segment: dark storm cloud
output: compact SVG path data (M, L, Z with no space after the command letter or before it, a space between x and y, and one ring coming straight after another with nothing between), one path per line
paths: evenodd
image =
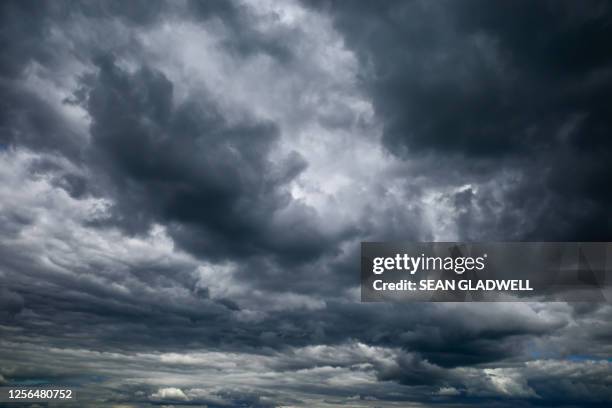
M101 402L145 406L167 404L218 407L312 406L341 403L357 406L387 406L398 402L500 406L595 406L610 401L610 307L577 305L361 304L355 300L359 240L430 240L439 236L425 226L430 204L448 206L437 221L453 224L459 239L609 239L610 175L610 60L605 41L611 28L607 3L546 3L314 2L315 15L290 3L273 6L263 18L245 4L227 1L34 3L2 2L0 136L1 211L0 216L0 382L72 380ZM336 106L344 85L319 74L319 68L365 90L381 123L386 156L370 144L358 151L349 149L376 133L377 126L367 124L365 102L354 95ZM336 193L362 162L372 166L373 180L358 179L351 196ZM311 164L341 134L343 138L322 171ZM169 59L184 54L197 61L184 77ZM170 38L171 47L196 44L175 54L155 42ZM354 157L342 162L343 150L368 153L376 158ZM303 178L317 180L315 199ZM349 50L322 47L321 43L347 44ZM281 101L270 106L262 89ZM328 16L340 34L329 35ZM265 24L290 21L279 30ZM224 60L217 66L207 66L214 57ZM353 83L353 62L360 80Z
M294 227L288 235L281 225L274 225L272 214L290 205L291 197L283 187L300 173L307 164L297 152L271 161L269 154L278 138L278 130L273 123L247 119L235 123L225 117L206 94L198 94L175 107L173 101L173 85L161 72L145 67L132 74L121 71L108 56L97 59L98 75L90 80L86 107L92 119L91 132L93 144L92 161L99 161L100 170L109 173L118 203L117 221L131 230L147 230L153 220L171 225L172 233L185 248L209 257L246 255L260 252L276 254L289 262L318 256L330 248L330 241L308 225L312 214L305 208L296 212Z
M45 150L51 152L57 152L64 155L78 160L81 148L76 141L74 131L67 126L57 114L56 110L38 97L27 90L1 82L0 87L3 97L0 103L0 146L24 146L37 150Z
M497 225L496 232L480 236L499 239L564 240L609 240L612 233L612 221L608 210L612 204L608 186L612 183L610 131L612 127L609 99L612 89L612 59L606 39L612 35L612 10L608 2L515 2L504 4L484 1L443 2L397 1L345 3L344 2L313 2L317 8L331 13L338 29L345 34L348 44L362 60L362 77L374 100L376 111L384 121L384 144L396 155L407 158L430 153L442 161L462 157L464 163L452 171L462 171L465 182L475 179L470 168L478 161L489 162L488 174L499 170L499 159L509 168L520 168L529 176L506 195L502 217L518 212L532 225ZM529 201L535 192L546 203L542 207ZM487 204L491 196L471 197L475 204Z
M207 247L207 256L213 257L273 251L282 261L289 262L317 257L334 244L309 225L314 214L306 208L295 210L293 228L290 233L282 226L271 225L272 215L289 204L290 196L282 188L299 174L308 164L297 152L270 162L268 155L278 139L278 130L274 123L252 119L237 124L226 118L209 95L199 93L177 107L173 106L173 85L161 72L146 66L131 75L115 66L112 55L95 56L95 50L84 49L82 57L93 58L99 73L83 77L81 87L63 103L84 106L92 120L92 146L84 145L64 123L54 108L27 90L6 83L0 120L3 144L59 153L78 163L84 160L89 164L107 160L94 170L110 174L111 187L118 199L115 221L134 233L146 231L153 221L168 222L178 243L193 252L200 253ZM38 55L48 49L43 40L52 24L82 16L99 20L121 19L131 24L151 24L161 18L161 13L168 10L167 5L155 2L142 13L138 3L102 2L87 2L72 9L59 4L44 11L27 2L4 5L3 17L10 21L2 38L12 47L7 51L19 54L8 58L7 64L19 63L19 67L6 67L14 75L33 61L47 65ZM223 2L189 2L190 17L197 21L220 20L232 30L229 39L242 52L267 52L271 50L262 39L249 30L246 11L235 3ZM58 184L75 196L84 195L86 186L96 195L107 193L77 174L58 175ZM23 25L14 23L26 19L37 19L31 24L42 31L21 32ZM36 52L23 47L26 42L37 48ZM18 38L19 46L8 38Z
M6 77L13 77L20 74L25 64L32 59L46 62L52 59L53 53L39 45L43 39L47 29L49 3L38 4L35 8L33 2L5 1L0 7L0 20L2 24L2 33L0 41L3 51L0 58L0 73Z

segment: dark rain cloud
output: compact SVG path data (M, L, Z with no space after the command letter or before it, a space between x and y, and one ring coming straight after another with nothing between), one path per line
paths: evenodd
M235 123L225 118L213 101L205 94L194 95L184 103L174 106L172 84L161 72L145 67L130 75L116 66L110 57L97 58L98 75L90 79L86 108L92 119L92 162L99 161L99 169L110 174L110 183L115 192L118 205L115 219L129 230L146 231L154 221L171 225L172 233L185 248L206 257L237 256L261 253L272 254L290 262L320 256L334 244L310 225L315 215L304 208L295 212L293 229L289 234L272 220L274 213L290 205L291 198L285 187L308 165L296 151L284 157L270 158L270 152L278 138L278 129L273 123L248 119Z
M561 240L609 240L612 233L612 221L608 210L612 202L607 186L612 183L610 133L612 126L609 100L612 84L612 62L606 40L612 33L612 11L608 2L516 2L501 4L483 1L443 2L439 3L394 1L346 3L321 1L307 3L332 14L336 27L344 34L348 45L360 57L363 81L373 97L376 111L384 121L384 143L392 154L407 158L430 154L442 161L452 160L446 167L450 174L460 171L466 183L477 178L476 168L493 175L502 168L522 170L526 176L504 198L502 218L517 213L529 222L517 229L516 222L497 224L480 237L500 239ZM470 198L474 204L486 206L492 199L486 194ZM541 198L539 203L532 203L534 194ZM472 226L474 232L483 226Z
M279 149L294 136L272 118L258 114L256 103L236 108L211 88L182 84L142 46L150 29L189 23L223 33L219 46L236 67L254 59L304 71L309 82L316 78L299 58L299 49L316 45L295 39L304 33L297 29L262 30L252 9L230 1L151 2L89 1L69 4L25 1L1 3L0 149L11 185L0 189L7 202L0 215L0 331L0 382L67 381L83 385L85 392L107 403L146 405L164 404L221 407L267 407L324 403L384 404L397 401L494 406L601 406L609 401L610 308L604 305L473 304L361 304L355 300L359 240L430 240L437 236L424 225L428 208L417 203L429 190L442 189L434 200L449 207L442 220L456 227L457 239L533 239L610 240L611 130L609 100L611 60L605 44L612 28L608 3L376 2L305 2L319 19L331 21L341 40L356 57L358 87L370 98L392 170L379 173L401 181L392 187L385 178L363 184L360 199L369 200L360 220L328 230L337 220L292 195L290 187L312 167L302 152ZM317 112L321 129L309 130L324 145L327 131L353 133L351 112ZM70 84L69 94L56 104L34 79L41 77L61 89ZM109 205L100 214L83 211L88 200ZM299 14L274 12L269 20L299 18ZM354 204L332 196L333 206L351 209ZM359 117L358 130L369 129Z

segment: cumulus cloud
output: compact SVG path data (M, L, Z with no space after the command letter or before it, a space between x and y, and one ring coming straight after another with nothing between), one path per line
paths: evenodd
M168 387L170 388L161 388L156 392L151 395L151 399L157 400L174 401L172 400L182 401L186 401L189 399L182 390L178 388Z

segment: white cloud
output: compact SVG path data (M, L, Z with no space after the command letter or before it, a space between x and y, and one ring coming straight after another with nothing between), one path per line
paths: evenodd
M190 400L180 388L169 387L167 388L161 388L156 392L151 395L151 399L156 400L174 400L185 401Z

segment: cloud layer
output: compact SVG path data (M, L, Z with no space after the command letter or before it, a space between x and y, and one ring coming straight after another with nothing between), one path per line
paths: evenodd
M65 382L78 388L87 406L315 407L458 406L606 406L612 399L612 307L604 304L361 304L358 297L359 242L369 240L610 240L612 229L610 113L611 60L606 43L612 29L612 11L606 2L578 2L494 4L490 2L351 2L267 1L163 1L7 2L1 3L0 135L0 384Z

